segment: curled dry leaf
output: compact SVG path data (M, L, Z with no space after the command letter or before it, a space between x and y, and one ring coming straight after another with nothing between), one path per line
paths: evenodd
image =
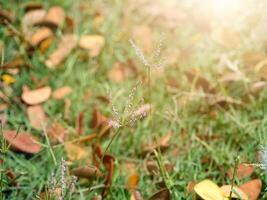
M24 6L25 13L26 12L28 12L34 10L42 9L43 7L44 6L40 3L36 2L30 2L28 3Z
M169 190L167 188L163 188L165 189L162 189L153 194L148 200L170 200L171 198Z
M13 17L12 13L9 12L5 10L1 9L0 10L0 23L5 23L5 20L9 22L12 22L13 21Z
M59 124L58 123L54 123L48 127L47 130L47 135L50 140L52 144L63 143L64 141L65 136L67 132L67 130Z
M225 200L224 194L223 193L221 189L215 183L210 180L207 179L200 182L194 186L194 190L199 196L205 200Z
M62 99L66 96L72 92L72 91L71 87L67 86L62 86L64 87L61 87L57 89L54 91L53 90L52 97L52 98L57 99Z
M46 117L43 109L42 106L38 105L34 105L36 106L31 106L27 107L27 114L31 127L32 127L38 130L42 130L42 127L45 122L46 122Z
M64 146L65 151L69 160L73 161L82 159L86 157L87 157L87 153L85 149L77 145L69 143L65 143Z
M49 99L49 98L51 94L51 88L47 86L45 87L44 87L34 90L27 91L23 91L22 95L21 97L24 102L29 105L34 105L42 103Z
M25 65L25 63L24 59L20 58L21 57L17 57L12 60L4 64L0 67L0 69L13 69L23 67L21 66Z
M49 26L56 27L57 27L63 24L65 20L65 14L64 10L60 7L59 6L55 6L50 8L45 16L44 21L45 24Z
M3 134L4 138L11 144L11 148L12 150L21 152L26 153L33 154L37 153L41 150L41 146L37 143L35 142L38 142L38 139L30 134L25 132L19 132L19 134L17 134L17 132L13 130L7 130L3 132Z
M57 49L52 52L52 54L50 54L48 58L45 62L46 66L50 68L52 68L60 64L70 53L75 47L76 45L76 38L74 35L70 34L66 35L64 35L61 40L59 44L58 45Z
M36 46L40 44L43 41L48 38L53 36L53 32L48 28L47 27L43 27L39 29L34 33L30 36L29 41L32 46Z
M36 9L38 10L33 10L28 12L23 16L22 21L22 28L25 33L27 33L28 32L30 27L38 24L42 23L44 18L46 14L46 11L42 9Z
M149 160L151 161L146 161L145 163L145 167L150 174L153 175L159 175L159 170L158 165L156 161L153 161ZM171 173L173 170L173 166L170 162L166 161L163 164L163 166L166 171L166 172Z
M96 57L98 55L105 44L105 40L103 36L99 35L84 35L83 37L82 35L79 41L79 46L84 49L86 49L90 51L89 54L91 57Z
M236 186L234 186L233 189L235 192L232 192L232 196L230 197L234 198L238 198L238 200L241 196L241 200L248 200L248 198L247 194L242 191L241 189ZM231 189L231 185L224 185L219 188L222 190L222 191L225 197L229 198L230 196Z
M236 171L236 175L238 179L240 179L248 177L252 174L254 169L253 170L253 166L248 166L244 164L243 165L242 163L238 165ZM232 179L233 177L233 171L234 170L230 169L227 171L227 175L229 179Z
M96 108L94 108L92 114L90 126L93 129L98 129L102 127L103 125L107 123L107 118L100 113Z
M262 185L262 183L260 179L254 179L252 180L251 180L239 186L239 188L247 194L249 198L247 199L252 200L257 200L261 191Z
M76 120L75 124L76 132L80 135L84 134L83 133L83 122L84 116L83 112L80 112L77 117Z
M90 180L94 179L98 177L99 178L103 177L103 174L94 166L88 166L84 167L81 167L75 168L72 170L71 171L72 174L78 177L83 178L90 179Z
M114 163L115 159L112 155L108 154L105 154L103 157L103 164L107 172L104 183L105 187L103 188L102 193L101 193L103 197L106 196L108 188L109 188L112 182L112 178L114 169Z

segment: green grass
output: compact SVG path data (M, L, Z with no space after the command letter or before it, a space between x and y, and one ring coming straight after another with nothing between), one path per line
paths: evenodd
M129 199L130 195L125 184L128 172L121 169L126 162L134 162L139 175L138 188L145 199L160 188L155 183L162 181L162 176L158 176L151 178L144 168L144 159L141 155L141 145L149 143L170 131L173 133L168 150L162 154L161 160L169 160L174 166L173 172L169 174L172 184L172 192L176 194L175 199L192 199L192 194L186 194L186 184L191 181L198 182L208 177L219 185L230 184L231 180L225 175L227 170L233 168L235 158L239 156L241 162L253 163L257 162L255 155L260 144L265 144L267 125L267 90L263 90L259 96L240 106L231 106L227 108L216 106L209 109L206 102L202 97L196 97L184 105L178 102L191 91L194 85L187 80L183 72L192 66L199 66L211 83L215 85L219 82L213 72L214 61L216 53L226 51L222 49L218 49L210 40L209 36L203 34L203 42L198 45L191 45L194 51L192 58L179 60L174 64L166 67L164 75L159 78L152 74L151 101L154 110L152 118L147 118L141 121L137 121L137 125L130 128L123 128L119 135L108 150L116 159L112 185L108 193L107 199ZM45 140L42 133L31 128L25 113L26 105L16 102L12 98L21 96L21 89L23 85L34 87L31 76L37 77L37 81L49 76L46 84L54 89L68 84L73 90L69 97L72 102L69 117L64 119L64 102L50 99L43 104L45 111L51 120L56 119L69 130L73 130L78 112L84 112L84 130L86 134L94 133L89 126L94 105L105 115L111 115L111 107L99 101L96 97L100 95L107 95L107 91L111 91L114 105L119 108L123 108L130 90L141 77L130 79L121 84L116 84L107 79L107 72L115 61L123 62L129 59L134 59L143 75L147 71L138 60L128 41L131 37L130 29L121 25L121 21L126 2L118 0L104 3L100 1L49 1L44 3L46 8L55 5L61 5L66 11L75 10L78 4L82 2L89 7L85 13L69 12L74 19L81 18L74 30L76 35L96 33L105 36L106 44L102 52L96 59L81 60L81 51L76 50L71 53L61 67L53 70L46 68L43 61L56 46L52 45L44 55L36 51L30 58L25 53L25 49L15 38L8 35L4 26L0 26L0 39L5 44L4 62L11 60L16 53L24 56L30 68L22 68L20 73L15 76L16 82L12 85L13 91L9 108L3 111L9 118L5 128L16 129L20 125L25 130L39 137L44 144ZM10 168L17 176L18 187L11 187L5 188L5 199L34 199L44 188L48 183L48 179L52 171L59 173L60 168L54 164L52 156L47 148L43 148L41 152L33 156L28 156L10 151L5 155L0 154L0 158L6 157L4 167ZM163 51L167 51L169 46L182 48L188 46L187 42L198 30L190 24L180 25L172 32L161 27L153 27L154 41L158 40L158 33L163 30L166 34L165 46ZM101 191L99 188L89 192L90 187L101 185L102 180L78 182L72 199L90 199ZM20 31L20 20L23 15L23 9L19 1L0 1L0 5L5 9L15 11L16 17L14 26ZM219 94L227 94L239 99L247 87L245 82L230 87L215 87ZM102 25L95 30L92 25L94 9L103 4L108 8L107 15ZM253 176L261 179L263 183L261 199L265 199L264 192L267 182L267 174L257 167ZM136 102L143 98L147 99L147 84L142 84L135 95ZM66 158L63 147L53 148L58 164L62 157ZM133 14L130 26L135 23L150 23L141 16ZM236 59L247 49L254 49L254 46L248 47L228 51L233 54ZM170 77L176 79L179 87L171 89L166 83ZM215 135L219 138L207 141L198 138L202 135ZM101 145L104 150L110 142L111 136L101 140ZM209 116L209 111L216 111L217 115L215 119ZM84 96L90 90L91 96L85 100ZM201 163L202 158L208 158L209 162ZM59 39L62 33L59 29L56 33ZM88 144L86 148L90 151L92 145ZM172 154L174 149L178 151L177 155ZM205 112L200 112L201 108L205 108ZM152 128L150 119L154 122ZM74 163L70 168L79 164ZM173 38L178 38L174 43ZM243 180L235 183L243 183ZM204 45L206 51L202 50Z

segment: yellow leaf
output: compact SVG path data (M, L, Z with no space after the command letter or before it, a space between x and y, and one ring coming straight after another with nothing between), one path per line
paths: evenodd
M72 161L81 159L86 157L87 155L87 153L85 149L77 145L69 143L66 143L64 146L64 148L68 158Z
M16 80L11 76L7 74L3 74L5 75L2 75L2 79L5 84L8 85L14 83Z
M207 179L200 182L194 186L194 190L199 196L205 200L225 200L228 199L224 197L223 193L220 189L215 183L210 180Z

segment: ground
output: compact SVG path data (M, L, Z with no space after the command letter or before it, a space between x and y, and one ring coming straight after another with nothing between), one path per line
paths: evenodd
M167 187L173 199L193 199L195 194L189 186L208 178L218 185L231 185L232 180L227 174L228 170L234 171L238 164L262 164L259 153L266 142L267 115L266 64L266 37L267 30L264 24L266 3L246 0L237 10L227 9L218 11L209 3L194 1L135 1L131 0L97 1L50 0L45 2L39 1L45 11L54 6L60 6L72 20L74 26L66 25L51 28L54 35L49 43L48 48L42 49L39 44L32 49L28 45L27 35L23 29L23 18L29 1L0 1L1 8L11 15L11 21L4 20L0 28L1 76L0 116L3 123L3 131L19 129L38 138L41 150L33 154L10 150L1 153L2 171L11 170L14 176L12 181L3 175L6 181L2 181L3 199L39 199L45 192L53 171L57 180L61 179L62 166L61 162L64 158L67 169L65 175L67 179L71 176L73 169L94 164L95 146L101 147L104 154L112 155L114 159L114 170L112 170L112 183L106 192L105 199L129 199L133 191L139 191L145 200L162 187ZM64 86L71 88L71 93L58 99L51 96L39 104L46 115L43 129L33 127L28 115L29 103L22 97L24 92L47 86L53 91ZM77 40L85 35L99 35L104 41L103 47L82 48L78 43L59 64L48 68L47 61L65 34L74 34ZM101 193L105 187L103 177L91 177L88 179L79 178L69 199L91 199ZM266 199L267 174L260 166L254 166L252 174L241 178L235 177L234 184L240 185L250 180L260 179L262 183L259 199ZM60 131L66 133L63 141L52 142L51 137L44 137L54 123L61 127ZM117 122L121 127L111 127L104 136L99 136L103 123ZM24 61L12 71L4 67L18 57ZM85 142L69 142L95 133L98 137ZM111 171L110 166L101 163L101 156L99 169L105 175ZM132 183L134 189L129 189L129 178L133 173L138 179L137 183ZM72 150L68 144L74 144L79 150ZM142 113L131 118L136 110ZM106 118L96 117L96 112ZM34 24L36 31L41 26ZM96 56L92 55L93 50L97 51ZM69 40L64 47L68 48ZM155 171L148 167L149 163ZM227 10L229 15L224 16Z

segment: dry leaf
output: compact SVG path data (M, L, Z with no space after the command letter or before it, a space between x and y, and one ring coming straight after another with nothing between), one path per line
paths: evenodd
M187 194L191 193L194 189L194 186L197 184L195 182L192 181L188 182L188 183L186 187L186 192Z
M39 140L35 137L27 133L23 132L19 132L19 134L16 133L18 132L11 130L7 130L3 132L3 134L4 138L11 144L11 148L12 150L21 152L26 153L33 154L37 153L41 150L41 146L37 143L35 143Z
M26 4L24 8L25 12L28 12L34 10L42 9L43 7L44 6L40 3L36 2L30 2Z
M63 143L64 141L65 136L67 132L67 130L59 124L58 123L54 123L48 127L47 130L47 135L50 140L52 144Z
M262 183L260 179L255 179L251 180L239 186L239 188L247 194L249 198L249 200L257 200L261 191L262 185Z
M107 120L107 118L100 113L96 108L94 108L92 114L90 126L93 129L98 129L105 124L106 124Z
M127 180L127 186L129 189L130 190L135 190L137 185L138 181L139 178L137 173L136 172L132 172L129 176Z
M80 112L77 117L76 120L75 124L76 132L80 135L84 134L83 133L83 122L84 116L83 112Z
M20 58L21 57L16 57L16 58L6 63L0 67L0 69L10 69L19 68L24 65L25 65L25 63L24 59Z
M131 192L130 200L142 200L143 199L140 192L137 190L135 190Z
M150 27L145 25L139 25L134 27L132 33L132 37L141 48L144 52L150 52L153 46L152 43L152 33Z
M38 24L42 23L44 18L46 14L46 11L42 9L36 9L38 10L33 10L28 12L24 15L22 19L22 24L21 22L22 26L23 32L28 32L30 27Z
M112 182L112 178L114 169L114 163L115 159L112 155L106 154L103 157L103 164L107 172L107 174L105 178L104 184L105 186L102 191L101 193L103 198L104 197L105 197L107 193L107 191L110 186Z
M253 173L253 166L246 166L246 165L241 163L241 164L238 165L236 171L236 175L238 179L240 179L248 177ZM233 177L233 173L232 171L234 170L230 169L227 171L227 175L229 179L232 179Z
M153 161L149 160L151 161L146 161L145 164L145 166L147 170L150 174L156 176L154 175L159 175L159 171L157 162L155 161ZM171 173L173 170L173 166L169 161L165 161L163 164L164 170L166 170L166 172Z
M48 38L53 36L53 33L49 28L43 27L39 29L34 33L30 36L29 41L32 46L36 46L40 44L43 41Z
M205 200L226 200L226 199L223 194L223 193L219 187L213 182L210 180L207 179L200 182L194 186L194 190L199 196Z
M53 90L52 97L55 99L62 99L66 96L72 92L72 91L71 87L67 86L62 86L64 87L61 87L57 89L54 91Z
M207 96L207 104L210 106L214 106L218 105L224 107L228 105L241 105L242 103L241 101L237 100L234 99L230 97L220 96L213 95L211 96Z
M44 23L48 25L53 27L57 27L63 24L65 20L65 14L64 10L60 7L59 6L55 6L50 8L45 16L44 21Z
M13 21L13 18L12 13L9 12L5 10L1 9L0 10L0 23L4 23L5 24L7 20L9 23Z
M231 197L234 198L238 198L238 200L240 196L242 200L248 200L248 198L247 194L242 191L241 189L236 186L233 186L233 189L235 192L234 192L232 192L232 196ZM230 185L224 185L219 188L222 190L225 197L229 198L230 196L231 188L232 186ZM237 194L238 192L238 195L234 193L236 192Z
M131 77L135 77L137 74L137 68L134 63L130 60L125 63L115 62L110 70L109 69L108 76L109 80L113 81L117 83L121 83L122 82L126 79Z
M51 94L51 88L47 86L45 87L34 90L27 91L23 91L22 95L21 97L23 101L29 105L34 105L42 103L49 99L49 98Z
M61 40L59 44L58 45L57 49L55 49L51 55L50 54L48 58L45 62L46 66L50 68L52 68L60 64L71 52L76 46L76 38L74 35L68 34L70 35L64 35Z
M79 46L84 49L88 49L90 51L89 54L92 57L96 57L98 55L105 44L105 40L103 36L99 35L84 35L83 37L82 35L79 41Z
M79 160L84 158L87 157L87 153L85 149L77 145L69 143L65 143L64 146L65 151L67 155L67 156L71 162L72 161Z
M82 178L90 179L91 180L96 178L103 177L103 174L94 166L87 166L85 167L81 167L75 168L71 170L71 173L76 176Z
M196 88L201 88L206 92L208 93L212 91L209 81L207 79L200 75L200 71L196 68L191 68L193 69L188 70L186 73L187 78L190 83L194 83Z
M36 106L31 106L27 107L27 114L31 127L32 127L38 130L42 130L43 125L46 121L46 117L43 109L42 106L38 105L34 105Z
M252 83L249 89L249 92L254 95L257 95L266 87L267 83L266 81L257 81L259 82Z
M266 54L265 54L261 52L247 52L242 55L242 59L247 69L252 69L261 61L265 59L266 59Z
M149 198L148 200L171 200L171 198L169 190L167 188L163 188L165 189L160 189L162 190L158 191L155 193L150 197Z
M44 40L40 43L39 48L40 52L44 53L50 46L52 44L53 40L53 39L54 38L50 37Z

